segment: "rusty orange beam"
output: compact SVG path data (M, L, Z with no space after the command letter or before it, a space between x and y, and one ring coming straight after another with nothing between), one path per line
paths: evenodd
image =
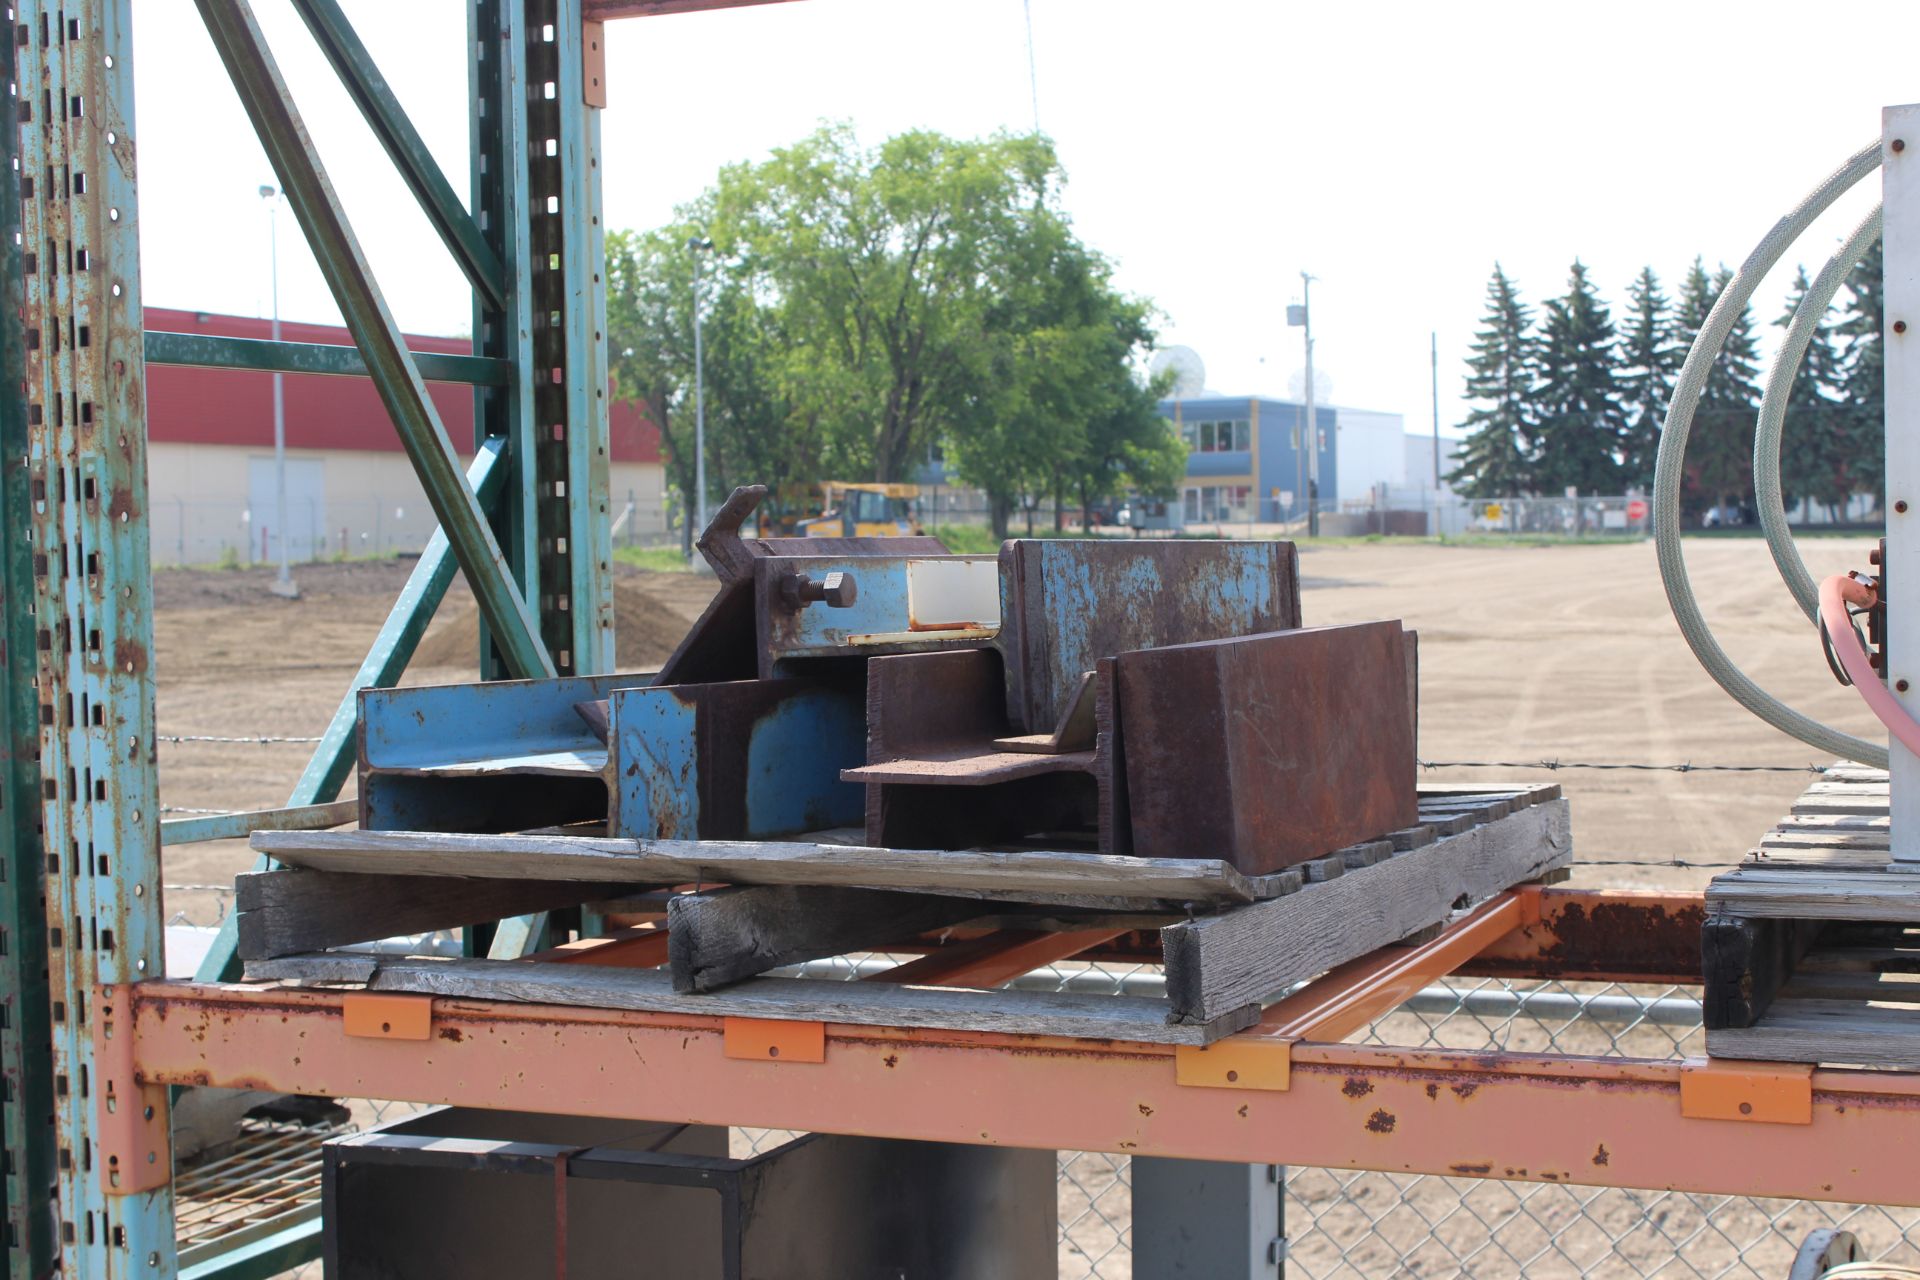
M1120 928L1050 932L1003 929L944 947L885 971L867 976L866 981L906 984L988 988L1004 984L1031 971L1088 951L1128 932Z
M1557 1057L1333 1044L1294 1044L1287 1090L1181 1085L1171 1047L969 1032L825 1025L819 1063L729 1057L720 1017L432 999L426 1040L347 1037L340 992L152 981L128 992L140 1083L191 1084L678 1122L739 1125L938 1141L1655 1189L1920 1206L1910 1153L1920 1147L1920 1075L1815 1069L1803 1124L1683 1114L1681 1062Z
M1365 1027L1435 981L1450 974L1495 941L1540 918L1537 887L1522 887L1497 895L1467 917L1449 925L1434 939L1414 947L1388 947L1342 965L1298 992L1268 1007L1253 1034L1266 1038L1336 1042Z
M1635 890L1599 890L1550 887L1539 890L1540 920L1502 938L1460 968L1461 973L1480 976L1681 984L1700 983L1700 930L1706 914L1702 894Z
M524 957L523 961L636 968L653 968L666 963L668 958L668 931L663 927L618 930L602 936L572 940L549 950Z
M584 20L591 22L625 18L648 17L787 2L784 0L583 0L582 13Z

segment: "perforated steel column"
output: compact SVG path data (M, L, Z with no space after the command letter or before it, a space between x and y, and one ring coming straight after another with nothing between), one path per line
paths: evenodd
M174 1263L170 1170L164 1149L134 1156L101 1140L113 1121L137 1123L146 1107L164 1135L165 1093L140 1095L95 1053L102 992L162 972L162 949L143 363L135 202L131 0L63 0L19 6L17 35L24 324L42 817L44 840L60 1269L63 1274L96 1277L172 1275ZM117 1079L116 1108L106 1105L107 1087Z

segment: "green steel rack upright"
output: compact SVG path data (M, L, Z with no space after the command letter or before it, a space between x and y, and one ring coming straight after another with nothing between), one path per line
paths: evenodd
M10 8L0 258L8 297L0 321L0 511L7 694L1 701L0 838L0 1130L6 1149L8 1276L165 1277L177 1274L166 1095L132 1080L130 1045L115 1039L116 989L164 969L144 405L145 362L371 376L441 522L289 800L289 809L337 799L352 763L356 689L396 682L458 569L467 575L484 615L483 669L490 677L607 671L613 652L598 104L603 93L598 24L583 21L582 0L469 0L467 31L473 127L469 204L463 207L335 0L293 3L474 289L474 355L418 358L406 349L246 0L196 2L356 342L352 348L142 333L130 0L23 0ZM477 456L463 472L422 378L474 386ZM193 1275L264 1275L312 1253L318 1235L296 1236L192 1268ZM541 923L531 917L499 927L495 955L532 945ZM199 976L233 977L233 934L228 926Z

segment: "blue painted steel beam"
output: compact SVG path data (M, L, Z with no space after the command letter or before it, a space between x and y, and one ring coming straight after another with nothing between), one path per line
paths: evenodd
M179 1280L272 1280L320 1256L323 1234L323 1221L317 1209L312 1217L279 1231L184 1266L179 1270Z
M31 0L16 7L21 174L35 185L22 202L22 263L35 602L42 821L46 851L47 977L53 1011L55 1187L60 1274L102 1279L172 1276L175 1256L166 1089L141 1087L126 1064L96 1053L96 1027L117 988L163 972L143 346L134 157L138 154L130 0ZM102 1097L116 1097L118 1126L108 1125Z
M245 837L256 830L294 831L317 830L341 826L357 820L357 801L348 801L314 805L238 812L164 821L160 824L162 847Z
M289 808L323 804L336 800L356 760L359 693L364 688L390 687L398 682L452 582L457 567L444 531L437 529L420 557L290 796ZM490 440L481 444L467 478L484 507L499 501L508 470L503 459L504 441ZM233 981L239 977L236 921L228 915L195 974L200 981ZM273 863L261 857L252 870L269 870Z
M508 573L502 552L470 489L462 479L453 449L415 364L392 317L246 0L196 0L201 15L359 348L416 471L511 671L525 678L554 675L554 667L534 617Z
M368 377L371 371L357 346L288 342L148 330L143 337L147 364L221 368L301 374ZM507 362L483 357L416 351L412 356L424 381L507 387L511 383L512 367Z
M476 291L487 302L497 308L505 304L506 280L503 264L459 200L427 146L406 115L388 83L335 0L294 0L294 5L405 182Z

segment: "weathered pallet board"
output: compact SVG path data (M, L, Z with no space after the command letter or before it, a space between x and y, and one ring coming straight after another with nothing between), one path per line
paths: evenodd
M489 878L538 878L649 884L717 883L834 885L1001 898L1027 893L1079 895L1126 901L1255 901L1257 892L1248 879L1222 861L1205 859L1148 859L1070 851L905 850L791 842L678 841L547 836L345 831L329 833L340 838L327 841L269 839L254 846L288 865L343 872Z
M1293 895L1174 925L1162 930L1171 1020L1205 1022L1234 1008L1269 998L1286 987L1444 920L1451 911L1568 864L1572 851L1569 810L1565 800L1556 800L1358 870Z
M1891 866L1887 773L1848 766L1830 769L1796 801L1790 814L1762 838L1747 864L1714 879L1705 896L1710 916L1703 931L1704 981L1703 1005L1709 1054L1734 1058L1920 1068L1920 932L1908 926L1920 925L1920 874Z
M469 880L413 876L370 876L315 871L276 871L240 875L236 880L238 953L244 960L287 955L401 935L455 927L520 914L570 907L606 894L603 886L536 880Z
M759 886L722 889L673 897L668 908L669 970L676 992L710 991L781 966L863 949L961 923L982 913L982 904L972 899L835 887Z
M1755 1026L1707 1030L1707 1051L1715 1057L1775 1061L1827 1063L1913 1069L1920 1064L1920 1000L1904 999L1895 1005L1885 996L1874 996L1874 1004L1859 998L1812 998L1781 995Z
M1420 935L1455 909L1528 879L1553 875L1571 857L1567 805L1551 787L1495 795L1457 793L1423 806L1419 825L1265 877L1242 878L1239 900L1212 899L1218 915L1144 914L1168 901L1198 901L1192 886L1230 883L1225 865L1031 850L924 854L815 842L759 860L765 844L354 832L323 842L274 841L274 855L309 869L268 873L260 880L309 881L358 880L370 889L396 880L475 891L520 889L528 873L569 876L565 886L584 898L605 899L608 879L628 885L724 882L734 887L669 898L668 967L635 985L628 970L612 985L527 975L544 964L450 968L443 963L336 954L289 957L282 946L248 968L250 978L367 983L372 990L419 990L497 998L596 1003L613 991L611 1007L995 1030L1015 1025L1035 1033L1202 1043L1250 1024L1262 1002L1302 979L1377 948ZM1086 887L1090 868L1109 878L1129 874L1118 896L1064 895L1070 903L1119 904L1122 914L1061 910L1054 927L1160 928L1167 955L1168 999L1141 1002L1166 1029L1142 1036L1133 1006L1117 1024L1088 1016L1114 1001L1092 996L1090 1010L1029 1006L1060 997L1032 993L944 991L935 1005L910 1016L825 980L767 980L756 975L796 961L883 947L933 929L987 917L1030 928L1030 910L985 901L1005 897L1030 903L1045 893L1008 888L996 864L1050 877L1041 883ZM821 867L870 877L878 866L897 881L879 885L819 884ZM780 996L779 1012L732 1004L744 992L757 1002ZM927 870L949 881L938 891L908 873ZM1019 993L1012 1014L995 1002ZM1143 874L1154 897L1136 897ZM685 1004L656 1000L663 988Z
M859 1025L938 1028L1172 1044L1202 1044L1253 1024L1258 1009L1237 1010L1214 1026L1168 1025L1163 1001L1148 998L1012 991L985 992L955 988L757 977L713 993L686 994L675 991L669 974L659 971L505 961L369 957L371 968L358 956L345 965L335 956L323 955L249 964L247 979L314 982L365 981L369 990L690 1015L814 1021ZM363 980L343 976L353 972L367 973Z

